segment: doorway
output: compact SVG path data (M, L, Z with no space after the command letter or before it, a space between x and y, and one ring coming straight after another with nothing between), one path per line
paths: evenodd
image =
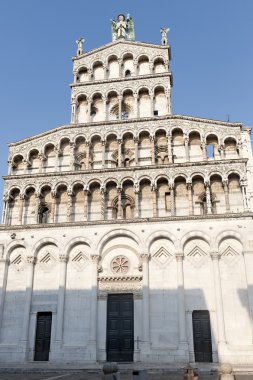
M107 304L107 361L126 362L133 362L134 342L134 327L133 304L133 294L109 294Z
M52 313L50 312L39 312L37 315L36 337L35 342L35 351L34 360L37 361L48 361L49 359L50 344L51 338Z
M195 362L212 362L212 350L211 333L210 318L209 311L205 310L195 310L192 315L193 331L194 348L195 358Z

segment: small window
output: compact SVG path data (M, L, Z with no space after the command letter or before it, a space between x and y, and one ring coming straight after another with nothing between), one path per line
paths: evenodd
M131 71L130 70L126 70L125 73L125 77L128 78L126 77L131 77Z
M158 116L158 110L154 110L154 116Z
M39 222L40 224L44 224L48 223L49 209L47 207L43 207L45 208L42 208L39 214Z
M91 111L91 114L90 115L92 118L96 116L96 111L95 110Z
M170 192L166 192L165 195L165 207L166 211L171 211L171 197Z

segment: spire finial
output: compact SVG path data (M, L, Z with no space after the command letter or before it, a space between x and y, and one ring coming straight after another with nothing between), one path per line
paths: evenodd
M77 56L78 56L82 55L84 51L83 50L83 45L85 41L85 39L83 38L78 38L80 39L76 40L77 46Z
M161 44L164 45L168 45L168 41L167 34L168 33L170 29L168 28L163 27L163 28L160 29L160 31L162 35Z

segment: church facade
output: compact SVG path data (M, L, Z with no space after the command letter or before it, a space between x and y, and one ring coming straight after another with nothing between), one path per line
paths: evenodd
M172 75L170 71L170 47L167 40L167 29L163 28L161 45L134 41L134 26L132 17L121 15L112 24L113 42L88 52L83 51L83 39L77 40L77 52L73 60L74 81L71 85L71 123L9 145L9 171L5 178L3 220L0 229L0 361L5 362L49 361L54 362L91 363L107 361L152 363L229 362L235 365L253 365L253 236L253 163L249 129L240 124L172 114L171 102Z

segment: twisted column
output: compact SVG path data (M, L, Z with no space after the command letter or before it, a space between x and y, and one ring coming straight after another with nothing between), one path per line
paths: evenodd
M230 210L229 196L228 187L228 181L226 180L224 180L222 181L223 185L225 200L226 212L229 212Z

